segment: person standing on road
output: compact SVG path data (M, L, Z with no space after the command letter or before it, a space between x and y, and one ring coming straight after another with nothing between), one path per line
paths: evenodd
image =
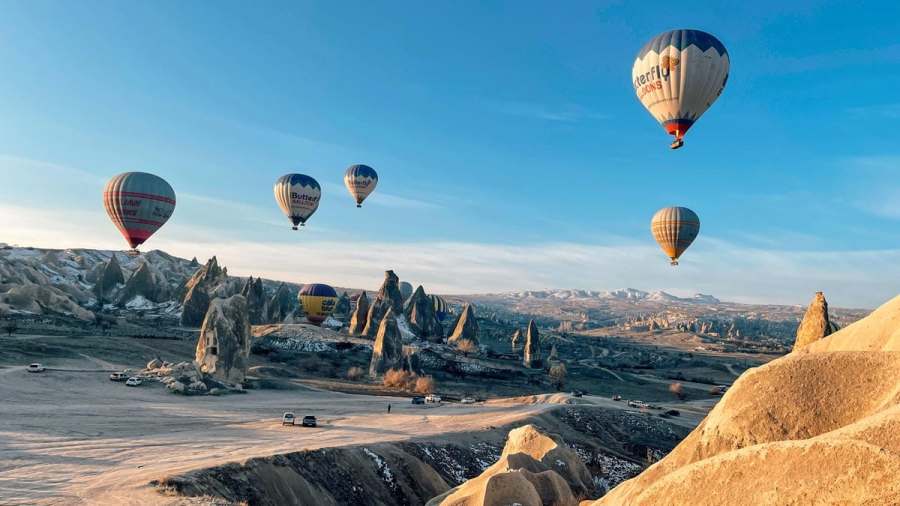
M387 411L389 415L391 411L391 406L389 403L388 406Z

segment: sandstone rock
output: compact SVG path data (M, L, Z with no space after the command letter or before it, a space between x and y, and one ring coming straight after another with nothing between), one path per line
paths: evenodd
M266 323L267 309L268 296L265 291L261 279L257 278L255 282L251 275L244 285L240 293L246 300L250 325L258 325Z
M411 373L418 376L424 376L425 374L424 370L422 367L420 358L417 352L410 351L405 354L405 358L403 364L403 370Z
M455 328L448 340L448 343L453 344L462 339L468 339L478 346L479 342L479 330L475 315L471 305L468 304L458 320Z
M349 318L350 314L350 298L347 292L343 292L343 294L339 298L335 306L332 316L336 319L342 322L346 323Z
M799 326L793 350L795 351L827 336L831 333L831 329L829 325L828 306L822 292L816 292L815 297L813 301L808 308L802 321Z
M114 253L103 269L102 273L93 288L93 292L101 304L111 302L115 300L120 285L125 284L124 276L119 263Z
M163 362L158 358L152 360L146 365L146 369L149 370L159 369L163 367Z
M861 320L824 339L820 339L785 356L743 373L698 427L667 456L635 478L619 485L595 504L606 506L626 504L637 506L695 504L759 505L808 504L857 504L871 506L900 504L900 407L900 301L899 296ZM823 300L810 320L821 325L825 313Z
M199 392L205 392L207 389L206 385L201 381L197 381L191 383L188 388Z
M511 347L512 351L516 351L520 340L522 339L522 333L521 329L516 329L516 330L511 339Z
M244 380L249 364L251 332L246 300L242 295L235 295L228 299L217 299L211 304L203 324L196 352L196 360L200 365L201 370L212 378L239 386Z
M434 303L430 297L426 295L422 286L420 285L409 300L404 313L408 321L410 330L420 339L427 339L436 342L441 342L444 336L443 327L435 312Z
M173 381L169 383L168 382L167 388L174 391L176 393L184 393L185 391L185 385L182 383L177 381Z
M370 376L379 376L392 369L401 369L404 361L404 354L400 330L393 312L393 308L389 307L384 317L381 322L373 348L373 354L371 359L369 372Z
M219 396L220 394L220 389L218 388L213 388L209 390L208 395L215 396Z
M352 335L360 334L364 332L369 312L369 302L365 291L364 290L358 299L356 309L351 318L349 332Z
M428 506L504 506L514 504L540 506L549 505L576 506L575 495L587 493L593 489L591 474L573 451L566 446L558 436L540 432L530 424L511 431L499 461L490 467L481 475L428 502Z
M140 296L155 303L167 302L171 296L170 288L167 281L162 272L147 261L142 261L126 283L124 288L119 296L119 302L124 304L138 296Z
M200 269L176 292L176 298L181 298L183 292L183 311L180 322L183 326L196 327L202 324L208 310L212 298L210 293L215 291L219 286L227 281L227 270L219 268L216 257L214 256Z
M527 368L538 368L542 367L540 344L540 335L536 325L533 319L530 320L526 335L523 363Z
M294 299L285 283L282 283L268 302L267 306L268 310L267 319L269 323L275 324L284 322L286 318L290 315L293 309Z
M385 280L369 310L365 328L363 332L365 338L374 339L380 328L381 321L391 308L395 317L402 314L403 308L402 299L399 286L399 279L393 271L389 270L385 272Z

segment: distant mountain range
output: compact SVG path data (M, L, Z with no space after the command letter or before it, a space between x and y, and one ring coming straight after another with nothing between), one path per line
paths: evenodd
M548 289L537 291L523 291L494 294L496 298L541 299L580 300L605 300L628 301L669 302L705 304L722 304L723 302L712 295L698 294L685 298L675 296L662 291L647 292L631 288L625 288L611 291L570 290L560 289Z

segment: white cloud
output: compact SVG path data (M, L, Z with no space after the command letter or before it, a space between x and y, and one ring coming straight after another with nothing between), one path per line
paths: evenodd
M514 116L551 121L574 122L584 119L608 119L609 116L592 111L583 106L575 104L544 104L531 102L505 101L487 102L488 108L501 113Z

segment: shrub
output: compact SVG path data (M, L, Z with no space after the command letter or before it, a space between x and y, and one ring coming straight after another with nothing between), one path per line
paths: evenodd
M682 384L680 383L675 383L671 385L670 384L669 391L671 392L679 399L683 399L685 396L683 392Z
M721 391L719 387L717 386L715 386L710 389L710 394L713 395L720 395L721 393Z
M463 353L466 358L470 353L474 353L476 350L476 346L474 342L468 339L461 339L457 341L457 350L462 353Z
M568 373L564 364L560 364L550 368L549 373L551 385L555 387L557 391L561 390L566 381Z
M435 384L433 377L418 377L415 382L414 393L428 394L433 393Z
M413 379L413 375L406 371L393 369L386 372L383 379L384 386L391 388L395 388L408 389Z
M352 381L359 381L363 378L364 374L363 370L359 367L351 367L347 373L347 377Z

